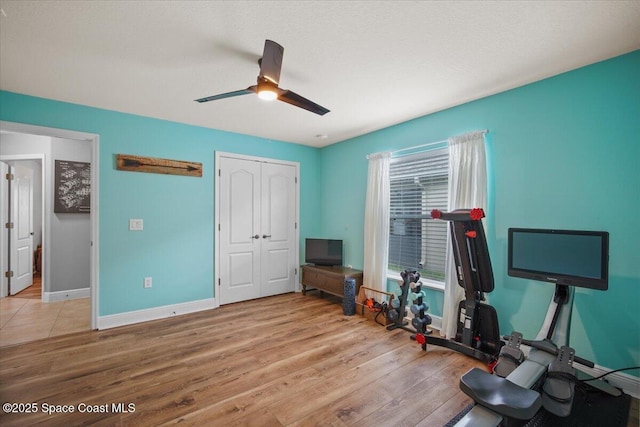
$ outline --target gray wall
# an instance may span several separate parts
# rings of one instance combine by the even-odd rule
[[[86,213],[53,213],[53,200],[50,206],[51,218],[51,240],[52,244],[51,259],[51,291],[58,291],[82,288],[88,288],[90,284],[90,241],[91,237],[90,220],[90,215]],[[50,165],[53,174],[54,160],[62,160],[86,162],[91,162],[91,144],[83,141],[77,141],[52,138],[52,159]],[[53,195],[53,178],[48,186]]]

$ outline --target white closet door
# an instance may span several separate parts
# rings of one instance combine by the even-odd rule
[[[296,183],[296,167],[292,165],[221,156],[219,166],[219,251],[220,285],[216,297],[223,304],[295,291],[296,250],[297,246],[296,229],[297,200]]]
[[[220,229],[219,233],[220,245],[220,282],[219,291],[220,304],[225,304],[261,297],[261,287],[260,260],[261,252],[260,213],[261,195],[260,191],[261,169],[260,163],[232,158],[223,158],[220,170]]]
[[[296,193],[295,189],[296,171],[294,166],[269,163],[262,163],[262,207],[261,212],[262,252],[261,256],[262,264],[262,297],[294,291],[295,282],[296,240],[295,219],[296,207]]]

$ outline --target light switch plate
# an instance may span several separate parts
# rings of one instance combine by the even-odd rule
[[[132,231],[142,231],[143,229],[143,220],[141,219],[130,219],[129,222],[129,230]]]

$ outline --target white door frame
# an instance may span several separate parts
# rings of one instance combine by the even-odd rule
[[[16,133],[46,136],[48,137],[84,141],[92,144],[91,173],[90,223],[91,231],[90,264],[91,329],[97,329],[97,323],[99,300],[99,202],[99,135],[83,132],[11,122],[0,121],[0,130]],[[50,244],[44,244],[50,240],[50,232],[49,227],[43,227],[43,259],[45,263],[45,270],[43,274],[43,284],[49,280],[48,260],[50,260]],[[33,155],[23,155],[23,156],[0,156],[0,160],[11,157],[13,161],[18,157],[22,159],[32,159],[41,158],[43,165],[43,182],[47,173],[47,165],[43,156]],[[47,223],[47,218],[52,214],[49,209],[45,209],[45,204],[43,200],[43,223]],[[53,191],[43,183],[43,199],[47,192]]]
[[[219,296],[220,288],[220,235],[219,231],[220,223],[220,177],[219,173],[221,158],[227,157],[244,160],[273,163],[294,166],[296,169],[296,177],[300,178],[300,163],[277,159],[246,155],[219,151],[215,151],[215,183],[214,238],[214,283],[215,307],[220,307],[220,300]],[[300,292],[301,288],[298,280],[299,274],[299,246],[300,221],[299,217],[300,209],[300,182],[298,182],[295,189],[296,195],[296,205],[295,220],[296,224],[295,233],[295,275],[294,280],[295,292]]]

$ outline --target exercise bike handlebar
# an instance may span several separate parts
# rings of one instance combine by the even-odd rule
[[[557,356],[558,352],[557,346],[550,341],[546,340],[532,340],[522,339],[521,343],[533,348],[539,349],[555,356]],[[595,366],[593,362],[578,356],[574,356],[574,361],[584,366],[591,368]],[[509,340],[509,336],[502,337],[506,340]]]

